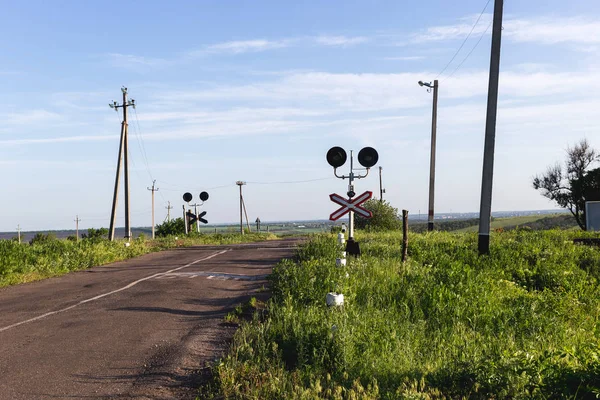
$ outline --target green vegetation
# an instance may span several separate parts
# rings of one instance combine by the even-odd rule
[[[282,261],[275,269],[271,279],[273,296],[265,313],[258,314],[238,330],[228,354],[214,366],[212,381],[201,389],[200,398],[232,399],[393,399],[490,398],[596,398],[600,393],[600,251],[596,248],[574,245],[573,237],[594,237],[591,233],[572,231],[535,232],[516,230],[494,234],[490,256],[477,256],[476,234],[453,234],[437,232],[411,236],[408,262],[400,263],[400,233],[359,233],[363,255],[360,259],[349,259],[346,268],[335,267],[335,259],[339,254],[334,235],[317,236],[298,251],[295,259]],[[325,295],[332,291],[345,294],[345,306],[338,308],[326,308]]]
[[[534,177],[532,181],[533,188],[540,191],[543,196],[555,202],[561,207],[569,210],[582,230],[587,230],[586,224],[585,207],[586,201],[600,201],[600,168],[590,169],[600,161],[600,153],[591,147],[587,139],[583,139],[574,146],[567,149],[567,154],[564,170],[559,163],[549,167],[546,172],[540,176]]]
[[[355,227],[358,229],[365,229],[369,231],[381,231],[397,229],[401,229],[401,221],[398,215],[398,209],[393,207],[388,201],[381,201],[374,199],[370,199],[363,204],[362,207],[372,212],[373,217],[368,219],[356,214],[355,217]]]
[[[169,236],[152,241],[141,237],[134,240],[126,247],[122,241],[111,242],[105,239],[106,229],[90,229],[83,239],[77,242],[73,240],[58,240],[51,234],[38,234],[32,238],[30,244],[20,244],[13,240],[0,240],[0,287],[43,279],[49,277],[61,275],[73,271],[127,259],[151,252],[177,247],[207,244],[230,244],[272,239],[277,237],[270,234],[249,234],[242,236],[238,234],[198,234],[181,237]]]

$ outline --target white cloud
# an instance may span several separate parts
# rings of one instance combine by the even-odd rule
[[[108,60],[110,64],[116,67],[123,68],[137,68],[142,67],[157,68],[167,66],[170,62],[166,59],[141,56],[128,54],[114,53],[109,53],[105,55]]]
[[[423,56],[401,56],[397,57],[385,57],[384,60],[395,61],[416,61],[425,59],[425,57]]]
[[[0,114],[0,118],[3,122],[3,125],[17,125],[15,126],[30,124],[35,124],[55,122],[62,120],[62,118],[59,114],[49,111],[41,109],[32,110],[21,112],[16,112],[10,113]]]
[[[232,41],[220,43],[207,46],[203,51],[190,53],[197,55],[202,52],[233,54],[238,54],[252,52],[260,52],[268,50],[288,47],[290,44],[290,40],[274,40],[257,39],[253,40]]]
[[[533,19],[512,19],[505,22],[503,34],[515,41],[520,42],[530,42],[546,44],[568,43],[589,44],[600,44],[600,19],[595,19],[579,17],[566,18],[562,17],[555,18],[551,17],[542,17]]]
[[[324,36],[319,36],[315,38],[316,43],[327,46],[339,46],[346,47],[364,43],[368,42],[370,40],[366,37],[362,36],[351,37],[343,36],[332,36],[322,35]]]
[[[538,43],[545,44],[572,43],[583,45],[591,45],[600,43],[600,20],[586,17],[538,17],[534,18],[506,18],[503,23],[503,38],[509,39],[516,42]],[[492,14],[484,14],[478,24],[473,27],[477,17],[471,16],[463,19],[457,24],[430,27],[423,32],[413,35],[413,43],[464,39],[473,28],[473,30],[472,36],[476,36],[485,32],[492,18]]]

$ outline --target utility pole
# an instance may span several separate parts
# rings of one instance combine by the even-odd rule
[[[118,108],[123,108],[123,119],[121,128],[121,132],[116,174],[109,232],[109,240],[114,240],[114,235],[116,215],[116,209],[118,201],[118,194],[120,175],[120,171],[123,158],[124,160],[125,208],[125,238],[128,242],[131,237],[130,215],[129,198],[129,179],[128,156],[128,134],[127,111],[127,107],[132,106],[135,108],[135,100],[127,101],[127,87],[122,87],[123,103],[119,105],[116,101],[108,105],[118,113]]]
[[[503,16],[503,0],[495,0],[494,7],[489,79],[487,109],[483,164],[482,179],[478,244],[479,255],[489,254],[491,209],[493,174],[497,108],[501,45],[502,22]]]
[[[164,208],[168,209],[167,210],[167,222],[170,222],[170,210],[174,208],[170,205],[170,201],[168,201],[168,206]]]
[[[17,226],[18,238],[18,243],[21,244],[21,230],[20,225]]]
[[[155,212],[155,208],[154,193],[159,190],[159,188],[155,188],[155,184],[156,180],[153,180],[152,188],[147,187],[147,190],[150,190],[152,193],[152,239],[155,239],[155,222],[154,224],[155,218],[154,220]]]
[[[437,117],[438,89],[438,80],[436,79],[433,84],[420,81],[418,82],[420,86],[424,86],[428,88],[428,92],[433,88],[433,100],[432,117],[431,140],[430,163],[430,173],[429,196],[428,226],[428,231],[433,231],[434,227],[434,203],[435,181],[435,167],[436,145]]]
[[[243,227],[243,206],[244,208],[243,201],[242,186],[246,184],[246,182],[242,181],[238,181],[235,183],[239,186],[240,196],[240,234],[242,235],[244,234]]]
[[[379,177],[380,195],[380,202],[383,202],[383,194],[385,191],[382,187],[382,168],[383,167],[379,166]]]
[[[78,228],[80,220],[81,221],[78,217],[78,215],[76,215],[76,219],[74,220],[76,223],[76,241],[79,241],[79,236],[78,232],[79,228]]]

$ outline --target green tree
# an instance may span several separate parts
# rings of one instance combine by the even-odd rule
[[[590,169],[593,165],[599,161],[599,153],[591,147],[587,140],[583,139],[573,147],[567,149],[567,156],[564,169],[559,163],[549,167],[545,173],[539,176],[535,176],[532,181],[533,188],[540,191],[543,196],[557,203],[560,207],[568,209],[574,217],[581,229],[586,230],[585,201],[600,200],[600,168]]]
[[[161,224],[158,224],[156,227],[155,233],[157,237],[162,237],[170,235],[185,235],[185,224],[183,218],[179,217],[170,221],[166,221]]]
[[[391,206],[389,202],[370,199],[362,205],[362,207],[372,212],[373,217],[368,219],[355,214],[355,227],[359,229],[373,230],[378,231],[399,229],[401,226],[401,222],[399,218],[398,209]]]
[[[106,228],[98,228],[100,229],[89,228],[87,234],[82,234],[82,239],[84,240],[88,240],[94,242],[98,242],[102,240],[107,238],[108,233],[108,229]]]
[[[31,239],[29,243],[30,245],[39,244],[43,244],[56,240],[56,235],[53,233],[44,234],[42,233],[36,233],[36,235]]]

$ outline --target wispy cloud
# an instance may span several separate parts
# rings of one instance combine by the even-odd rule
[[[423,56],[401,56],[397,57],[385,57],[384,60],[393,61],[416,61],[425,59],[425,57]]]
[[[57,137],[45,138],[34,138],[20,139],[0,140],[0,146],[14,146],[36,144],[63,143],[72,142],[81,142],[98,141],[115,140],[114,136],[99,135],[95,136],[85,136],[80,136]]]
[[[124,68],[128,68],[147,67],[154,68],[167,66],[170,62],[166,59],[149,57],[129,54],[113,53],[109,53],[105,55],[105,56],[110,64],[117,67]]]
[[[555,18],[543,17],[534,19],[517,19],[509,20],[504,24],[506,36],[518,42],[532,42],[546,44],[568,43],[589,44],[600,44],[600,19],[594,19],[581,17],[563,18]]]
[[[369,38],[362,36],[349,37],[345,36],[333,36],[323,35],[315,38],[315,42],[320,45],[329,46],[334,46],[347,47],[368,42]]]
[[[547,44],[570,43],[582,45],[600,44],[600,20],[586,17],[537,17],[535,18],[508,18],[503,23],[503,37],[518,42]],[[412,38],[413,43],[462,39],[473,29],[472,35],[479,35],[485,32],[492,18],[492,14],[484,14],[477,25],[473,28],[477,16],[470,16],[462,19],[456,24],[429,27],[425,31],[414,34]]]
[[[28,110],[30,111],[18,112],[6,113],[0,114],[0,120],[2,120],[4,125],[17,125],[36,124],[62,121],[62,117],[58,114],[54,112],[49,111],[41,109]]]
[[[199,52],[194,52],[191,54],[198,54],[201,52],[230,54],[238,54],[252,52],[260,52],[275,49],[284,48],[289,46],[291,42],[290,40],[276,40],[257,39],[253,40],[232,41],[220,43],[207,46]]]

